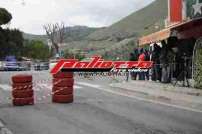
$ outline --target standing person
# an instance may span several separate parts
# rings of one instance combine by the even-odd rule
[[[134,61],[134,54],[132,53],[130,53],[129,59],[130,61]],[[127,77],[126,75],[126,81],[130,80],[129,79],[129,73],[128,69],[126,69],[126,73]],[[134,77],[132,73],[131,74],[131,79],[134,80],[133,77]]]
[[[168,44],[164,41],[160,42],[162,43],[162,46],[160,58],[160,62],[162,69],[162,83],[170,83],[171,81],[171,70],[170,66],[172,65],[170,65],[174,58],[174,56],[172,55],[174,55],[171,49],[172,48],[169,48]]]
[[[159,56],[160,58],[161,47],[157,44],[155,43],[153,47],[154,47],[153,51],[152,52],[152,60],[154,64],[153,63],[152,74],[152,80],[155,81],[161,81],[161,71],[160,64],[160,60]]]
[[[132,53],[130,53],[129,59],[130,61],[134,61],[135,59],[135,55]],[[129,75],[128,69],[126,69],[126,73],[127,77],[126,75],[126,81],[130,80],[129,79]],[[131,75],[131,79],[134,80],[135,80],[134,77],[133,73],[130,74]]]
[[[167,80],[168,73],[167,75],[168,60],[167,57],[168,51],[166,42],[163,40],[162,42],[161,40],[162,47],[160,55],[160,62],[162,70],[162,79],[161,77],[162,83],[168,83],[166,82]]]
[[[134,49],[133,57],[129,59],[131,60],[129,61],[138,61],[139,53],[137,48]],[[131,79],[133,80],[137,80],[137,74],[139,73],[135,72],[131,72]]]
[[[132,60],[137,61],[138,61],[139,54],[138,49],[137,47],[135,50],[134,48],[134,59]]]
[[[140,54],[138,58],[138,62],[146,61],[145,60],[145,54],[143,49],[141,48],[140,50]],[[143,72],[139,72],[139,80],[145,80],[145,73]]]
[[[144,55],[145,53],[145,61],[150,61],[150,55],[149,51],[145,50]],[[147,72],[143,72],[145,73],[146,80],[147,80],[151,79],[149,77],[149,70],[151,69],[147,69]]]

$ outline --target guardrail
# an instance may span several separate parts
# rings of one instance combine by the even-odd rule
[[[19,62],[14,62],[0,61],[0,71],[28,71],[33,70],[38,71],[45,70],[49,70],[50,63],[48,62],[29,62],[25,61]]]

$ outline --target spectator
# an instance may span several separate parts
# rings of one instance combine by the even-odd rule
[[[145,61],[145,57],[146,57],[143,49],[140,49],[140,54],[138,60],[140,62]],[[145,73],[143,72],[139,72],[139,80],[145,80]]]
[[[130,58],[130,61],[138,61],[138,57],[139,57],[138,53],[138,49],[136,49],[138,48],[134,49],[134,54],[133,52],[131,56],[133,56]],[[137,72],[131,72],[131,78],[132,80],[136,80],[137,78]]]
[[[172,80],[170,78],[171,74],[170,71],[169,58],[168,56],[172,57],[171,56],[170,54],[169,56],[170,51],[171,51],[165,41],[164,40],[161,42],[162,46],[160,57],[160,62],[162,70],[162,75],[161,82],[164,83],[168,83]]]
[[[154,50],[152,52],[152,60],[154,64],[152,70],[152,80],[155,81],[161,81],[161,74],[160,61],[159,56],[160,58],[161,47],[157,44],[155,42],[154,46]]]
[[[134,53],[130,53],[129,61],[130,60],[131,61],[135,61],[135,57]]]
[[[150,55],[149,51],[145,50],[144,55],[145,53],[145,61],[150,61]],[[145,73],[146,80],[149,80],[149,70],[151,69],[147,69],[147,72],[143,72]]]
[[[130,53],[129,61],[130,59],[130,61],[134,61],[134,54],[132,53]],[[129,79],[129,72],[127,68],[126,70],[126,81],[130,80]],[[131,74],[131,78],[133,79],[133,74]]]

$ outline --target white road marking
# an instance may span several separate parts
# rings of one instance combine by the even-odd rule
[[[92,84],[84,82],[77,82],[77,84],[90,87],[95,88],[100,88],[102,86],[98,85]]]
[[[42,88],[45,87],[46,89],[51,90],[52,88],[52,84],[47,83],[45,84],[38,84],[37,86]],[[74,85],[74,89],[80,89],[83,88],[77,85]]]
[[[77,82],[77,84],[90,87],[98,89],[102,91],[110,92],[110,93],[118,95],[127,97],[136,99],[136,100],[148,102],[158,104],[167,106],[176,108],[185,110],[195,112],[202,113],[202,111],[200,110],[195,109],[187,107],[171,104],[166,103],[153,100],[146,99],[139,97],[127,94],[115,92],[115,91],[108,89],[101,88],[101,86],[99,85],[92,84],[84,82]],[[12,87],[10,85],[6,84],[0,84],[0,89],[2,89],[6,91],[12,91]],[[53,88],[52,87],[52,85],[48,84],[39,84],[40,87],[41,85],[49,89]],[[74,88],[77,89],[81,89],[82,87],[75,85],[74,84]],[[35,88],[34,87],[35,91],[39,91],[40,90]]]
[[[7,128],[6,128],[4,124],[0,121],[0,134],[14,134]]]
[[[0,128],[4,127],[3,123],[0,121]]]
[[[12,91],[12,87],[10,85],[6,84],[0,84],[0,89],[3,89],[5,91]]]
[[[117,92],[113,90],[105,88],[102,88],[101,86],[88,83],[82,82],[77,82],[78,84],[86,86],[95,88],[99,90],[107,92],[118,95],[127,97],[132,98],[137,100],[151,103],[158,104],[166,106],[175,108],[184,110],[193,112],[202,113],[202,111],[200,110],[195,109],[183,106],[182,106],[171,104],[166,103],[154,100],[147,99],[143,98],[128,94]]]
[[[74,85],[74,89],[80,89],[83,88],[77,85]]]
[[[50,90],[52,89],[52,85],[48,83],[44,84],[39,84],[35,85],[33,89],[34,89],[34,91]],[[8,91],[12,91],[12,86],[8,84],[0,84],[0,90]],[[76,85],[74,85],[74,89],[80,89],[83,87]]]
[[[52,85],[48,83],[44,83],[46,84],[38,84],[36,85],[42,88],[45,87],[46,89],[51,90],[52,89]]]
[[[33,88],[35,92],[36,90],[37,92],[41,90],[39,87],[35,87]]]

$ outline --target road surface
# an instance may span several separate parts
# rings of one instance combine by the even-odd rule
[[[111,92],[107,92],[108,85],[112,80],[109,78],[101,78],[88,80],[79,78],[76,78],[75,91],[75,102],[71,104],[52,104],[50,95],[51,89],[51,76],[46,72],[34,72],[34,81],[39,83],[35,85],[35,97],[36,103],[34,106],[14,107],[11,105],[9,79],[15,73],[4,73],[0,72],[0,120],[15,134],[202,134],[202,113],[185,110],[158,104],[151,103],[120,95]]]

